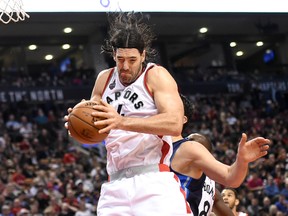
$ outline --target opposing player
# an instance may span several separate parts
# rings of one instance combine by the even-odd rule
[[[186,215],[191,212],[179,183],[173,172],[169,172],[170,158],[172,154],[172,136],[178,136],[181,132],[183,124],[183,105],[179,96],[177,84],[168,71],[164,68],[148,61],[149,57],[153,56],[153,51],[150,44],[154,38],[150,27],[143,22],[143,17],[136,13],[120,13],[113,14],[110,18],[109,38],[103,47],[103,51],[111,55],[116,63],[116,67],[106,69],[99,73],[92,92],[91,100],[100,101],[100,105],[96,105],[93,116],[106,118],[106,120],[96,121],[95,125],[106,125],[98,132],[103,133],[109,132],[106,142],[107,156],[107,171],[109,175],[109,182],[103,184],[97,210],[97,216],[122,215],[135,215],[139,216],[146,215],[163,215],[167,216]]]
[[[240,203],[239,199],[238,198],[237,191],[233,188],[226,188],[221,191],[221,195],[223,199],[225,204],[232,210],[234,216],[248,216],[248,214],[243,212],[237,212],[237,208]]]
[[[208,138],[202,135],[195,133],[186,138],[179,136],[173,137],[173,147],[174,151],[171,160],[171,169],[176,173],[180,180],[183,188],[185,189],[188,201],[195,216],[196,215],[209,215],[212,209],[213,203],[213,197],[215,193],[215,181],[221,184],[232,187],[238,187],[243,181],[246,176],[248,168],[248,164],[267,154],[269,147],[270,140],[260,137],[247,141],[247,137],[245,133],[242,134],[242,137],[238,146],[238,152],[235,162],[230,166],[217,161],[210,152],[212,150],[211,143]],[[191,102],[184,96],[182,96],[185,114],[184,119],[184,131],[189,124],[193,108]],[[210,178],[206,178],[207,175]]]
[[[220,192],[215,185],[215,181],[211,179],[207,176],[205,174],[201,169],[194,166],[195,170],[189,172],[190,174],[189,176],[181,174],[173,169],[171,170],[176,173],[180,180],[186,193],[186,198],[191,208],[194,215],[205,216],[211,214],[212,210],[218,216],[233,216],[231,209],[227,207],[222,198]],[[196,133],[190,135],[184,140],[196,142],[203,145],[211,153],[212,147],[210,141],[206,137]],[[181,147],[182,142],[175,141],[173,145],[174,149],[175,153],[179,147]],[[175,159],[173,154],[171,160]],[[203,175],[199,175],[200,172]],[[191,178],[194,176],[196,178]]]
[[[216,216],[234,216],[233,213],[230,208],[226,206],[223,199],[222,198],[220,191],[216,188],[215,189],[215,193],[214,200],[212,202],[212,210],[215,215],[216,213]],[[204,214],[200,215],[201,216],[206,216],[205,212]],[[207,175],[206,178],[208,178]]]

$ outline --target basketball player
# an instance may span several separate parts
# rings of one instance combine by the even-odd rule
[[[104,52],[110,54],[116,63],[115,67],[101,71],[96,79],[90,100],[100,101],[99,105],[94,106],[95,111],[92,115],[96,117],[101,117],[107,119],[95,122],[95,126],[105,125],[98,133],[110,133],[105,140],[107,152],[107,171],[109,175],[109,182],[102,184],[101,193],[97,209],[97,216],[123,215],[148,216],[158,215],[173,216],[190,214],[191,210],[186,202],[184,193],[176,176],[169,168],[172,151],[172,137],[181,134],[183,123],[183,104],[179,95],[177,84],[168,71],[164,68],[148,61],[155,54],[150,44],[154,38],[150,26],[142,22],[144,18],[133,12],[127,13],[122,12],[112,14],[109,20],[110,27],[109,32],[109,38],[102,48]]]
[[[195,171],[190,171],[190,176],[183,175],[171,168],[178,176],[186,192],[186,199],[190,205],[192,211],[194,215],[207,216],[211,214],[212,210],[218,216],[234,216],[230,208],[226,206],[223,200],[220,192],[215,186],[215,181],[211,179],[202,172],[200,168],[194,165]],[[185,140],[190,141],[197,142],[202,145],[210,152],[212,151],[212,146],[210,142],[206,137],[201,135],[197,133],[190,134]],[[175,153],[180,147],[181,149],[182,140],[174,142],[173,145],[174,149],[174,153],[171,158],[171,160],[177,160],[177,158],[174,158]],[[199,172],[202,173],[199,179]],[[194,176],[196,178],[190,178]]]
[[[237,212],[237,207],[240,203],[236,190],[232,188],[226,188],[221,191],[221,193],[222,197],[227,206],[229,206],[229,207],[232,211],[235,216],[248,216],[248,214],[243,212]]]
[[[211,153],[212,148],[211,143],[208,138],[202,135],[195,133],[186,138],[179,136],[173,137],[173,154],[171,158],[171,170],[175,172],[179,178],[183,187],[186,192],[186,198],[189,203],[194,215],[208,215],[212,212],[213,200],[215,193],[215,181],[221,184],[232,187],[238,187],[243,181],[246,176],[248,168],[248,164],[267,154],[267,151],[269,147],[270,140],[260,137],[247,141],[247,137],[245,133],[242,134],[242,137],[238,146],[238,153],[235,162],[230,166],[217,161]],[[185,96],[181,96],[184,106],[184,113],[185,111],[183,131],[189,125],[193,110],[193,105]],[[209,178],[205,178],[207,174]]]

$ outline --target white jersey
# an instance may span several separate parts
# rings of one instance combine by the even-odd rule
[[[248,216],[248,214],[243,212],[238,212],[238,216]]]
[[[202,188],[202,197],[198,207],[199,211],[199,216],[210,215],[212,211],[213,206],[215,197],[215,181],[210,179],[208,176],[206,176],[204,184]]]
[[[161,136],[150,134],[121,130],[111,130],[105,141],[106,142],[107,156],[107,171],[109,175],[128,167],[155,164],[163,164],[170,165],[170,159],[172,152],[172,138],[169,136]],[[102,94],[102,99],[115,108],[119,114],[129,117],[138,117],[145,118],[157,114],[158,112],[153,99],[146,85],[146,77],[150,69],[156,65],[153,63],[149,63],[145,69],[135,82],[126,87],[122,85],[119,79],[117,67],[113,68],[111,71]]]

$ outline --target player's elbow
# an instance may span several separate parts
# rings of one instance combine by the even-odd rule
[[[243,181],[238,181],[234,179],[235,180],[228,180],[224,182],[223,182],[226,187],[237,188],[241,186],[242,182]]]
[[[233,176],[234,177],[230,176],[223,176],[221,177],[223,178],[219,179],[218,183],[219,182],[227,187],[236,188],[237,188],[242,185],[243,180],[239,179],[237,179]]]
[[[240,187],[242,182],[231,181],[233,182],[228,182],[230,183],[226,184],[227,187],[236,188]]]

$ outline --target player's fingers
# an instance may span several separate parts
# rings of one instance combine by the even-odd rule
[[[110,126],[103,128],[98,131],[99,134],[108,133],[109,133],[112,128],[113,127]]]
[[[255,138],[253,141],[257,143],[258,146],[261,146],[267,144],[267,145],[270,144],[271,141],[268,139],[266,139],[262,137],[257,137],[259,138]]]
[[[97,111],[106,112],[110,111],[109,110],[109,108],[108,107],[101,104],[97,104],[99,105],[94,105],[93,108],[94,109]],[[92,115],[94,115],[94,113],[93,111]],[[96,113],[95,113],[96,116],[98,114]]]
[[[109,112],[107,111],[109,110],[102,110],[104,109],[100,110],[98,108],[97,110],[92,112],[91,114],[92,116],[98,118],[96,117],[101,118],[109,118],[110,116]]]
[[[108,119],[105,119],[101,120],[94,121],[94,123],[93,123],[96,127],[110,125],[111,123],[112,122]]]
[[[73,109],[74,108],[69,107],[67,110],[68,113],[71,113]]]
[[[64,126],[67,130],[68,128],[68,122],[65,122]]]
[[[68,115],[65,115],[63,118],[64,121],[68,121],[69,118]]]
[[[260,151],[263,152],[267,151],[270,147],[268,144],[265,144],[260,146]]]
[[[259,157],[258,158],[262,157],[268,154],[268,151],[262,151],[260,152],[259,153]]]
[[[242,136],[240,141],[240,145],[244,145],[245,144],[247,140],[247,136],[246,133],[242,133]]]

